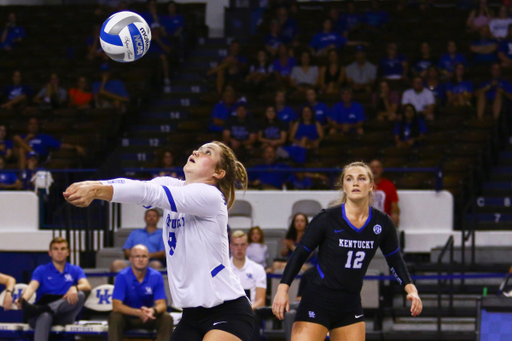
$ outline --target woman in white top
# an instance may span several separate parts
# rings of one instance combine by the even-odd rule
[[[121,203],[141,204],[145,207],[157,207],[164,210],[164,223],[163,236],[165,244],[170,290],[174,306],[183,308],[183,317],[171,337],[171,341],[187,340],[226,341],[250,340],[254,322],[252,309],[238,278],[233,273],[229,264],[229,248],[227,226],[228,216],[227,212],[234,200],[235,183],[240,183],[245,190],[247,183],[247,174],[243,165],[239,162],[231,149],[222,143],[215,141],[204,145],[192,153],[183,169],[186,181],[165,177],[158,177],[148,182],[119,179],[103,181],[87,181],[72,184],[64,193],[66,200],[75,206],[86,207],[95,199]]]
[[[305,91],[308,86],[316,86],[318,79],[319,74],[319,70],[317,66],[310,65],[311,61],[311,55],[309,51],[304,51],[301,55],[301,61],[300,66],[294,66],[291,73],[291,85],[299,90]]]
[[[248,236],[248,240],[249,244],[247,248],[246,254],[248,258],[266,268],[266,260],[269,256],[268,247],[264,241],[264,236],[263,232],[259,226],[255,226],[250,229],[247,234]]]

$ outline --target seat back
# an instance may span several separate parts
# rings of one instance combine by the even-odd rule
[[[29,285],[22,283],[17,283],[14,288],[12,295],[13,299],[13,302],[17,299],[21,297],[22,293],[27,287]],[[0,293],[0,306],[3,306],[4,301],[6,293],[6,289]],[[33,304],[35,301],[36,297],[35,293],[29,298],[28,302]],[[18,308],[14,303],[12,306],[13,311],[14,310],[18,310]]]
[[[246,224],[248,224],[248,228],[252,227],[253,225],[252,210],[253,212],[252,205],[248,201],[242,200],[235,200],[233,204],[228,213],[229,217],[229,224],[234,224],[235,226],[239,226],[238,221],[243,220],[247,223],[242,225],[245,227]]]
[[[316,215],[322,210],[322,206],[319,202],[315,200],[306,199],[304,200],[300,200],[294,203],[292,207],[292,210],[291,215],[289,221],[291,222],[292,217],[296,214],[298,213],[302,213],[304,214],[310,219]]]
[[[85,302],[84,307],[91,310],[99,312],[103,312],[110,311],[113,309],[112,301],[112,297],[114,289],[114,285],[109,284],[105,284],[94,288]]]

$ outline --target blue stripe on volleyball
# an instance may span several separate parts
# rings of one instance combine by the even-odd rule
[[[135,60],[143,56],[145,51],[144,50],[144,43],[143,38],[136,25],[132,23],[132,24],[128,25],[128,27],[131,37],[135,55]]]
[[[102,27],[100,32],[100,36],[101,40],[108,44],[114,45],[117,46],[123,46],[121,39],[118,35],[112,35],[105,32],[105,28],[108,23],[111,19],[112,17],[105,21]]]

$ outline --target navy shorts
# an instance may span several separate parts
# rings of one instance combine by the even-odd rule
[[[171,337],[171,341],[202,341],[205,335],[211,330],[217,329],[227,332],[239,338],[243,341],[250,341],[253,333],[255,317],[247,297],[243,296],[235,300],[227,301],[220,305],[210,308],[196,307],[198,308],[184,308],[182,318],[176,327]]]
[[[361,300],[360,293],[352,293],[344,291],[331,289],[309,282],[304,291],[301,301],[297,310],[295,321],[308,322],[320,324],[331,330],[360,322],[364,322],[364,315],[363,308],[361,304]]]

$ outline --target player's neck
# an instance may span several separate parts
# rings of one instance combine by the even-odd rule
[[[196,178],[192,175],[188,175],[188,177],[186,173],[186,177],[184,185],[186,186],[187,185],[194,183],[202,183],[204,184],[216,186],[216,184],[214,180],[213,179],[201,178]]]
[[[146,274],[147,268],[142,269],[138,269],[133,266],[132,265],[132,270],[134,275],[140,284],[144,279]]]
[[[350,216],[358,219],[370,216],[369,215],[369,206],[367,200],[362,200],[359,202],[347,201],[345,204],[345,211],[347,216]]]
[[[242,269],[245,264],[245,257],[240,259],[234,258],[233,259],[233,264],[236,268],[241,269]]]
[[[152,226],[148,225],[147,224],[146,229],[148,233],[152,233],[157,230],[157,226],[156,225]]]

